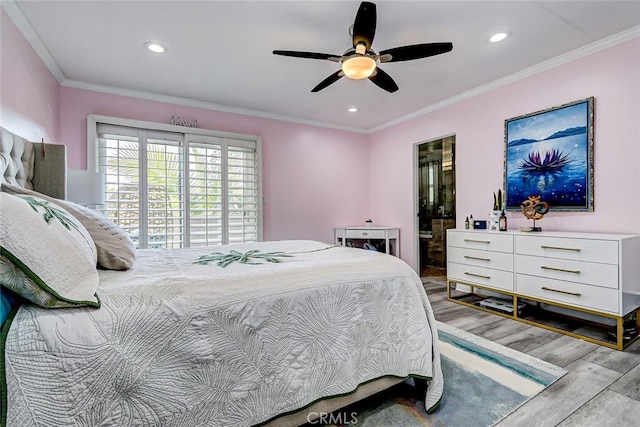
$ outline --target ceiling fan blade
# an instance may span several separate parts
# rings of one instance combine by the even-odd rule
[[[370,2],[362,2],[357,12],[353,27],[353,47],[356,48],[358,44],[363,43],[366,47],[365,51],[368,51],[371,47],[375,34],[377,17],[375,4]]]
[[[373,75],[368,78],[379,87],[391,93],[395,92],[399,89],[395,82],[388,74],[378,67]]]
[[[379,53],[381,62],[396,62],[419,59],[449,52],[453,49],[453,44],[449,42],[444,42],[442,43],[432,43],[420,44],[398,47],[381,51]],[[390,55],[390,59],[384,55]]]
[[[329,60],[335,62],[340,62],[341,56],[339,55],[299,51],[275,50],[274,49],[273,54],[276,55],[287,56],[292,57],[312,59]]]
[[[311,92],[317,92],[323,89],[332,84],[338,80],[344,75],[342,71],[343,70],[338,70],[338,71],[328,77],[311,90]]]

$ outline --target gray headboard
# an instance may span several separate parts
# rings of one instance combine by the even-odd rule
[[[67,169],[66,146],[58,144],[44,144],[44,152],[42,143],[31,142],[0,127],[0,183],[7,183],[34,190],[55,198],[66,199],[66,177]]]

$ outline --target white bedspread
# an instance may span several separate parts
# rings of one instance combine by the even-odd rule
[[[135,266],[129,271],[101,271],[99,290],[102,308],[46,309],[24,304],[14,319],[6,339],[7,426],[106,426],[248,426],[264,422],[279,414],[299,409],[321,398],[353,392],[359,384],[388,375],[432,377],[427,394],[427,408],[439,402],[443,386],[435,321],[420,279],[406,263],[392,256],[354,248],[334,247],[311,241],[284,241],[253,244],[173,250],[140,250]],[[253,249],[290,254],[274,264],[257,258],[258,264],[232,263],[223,268],[212,262],[205,265],[194,263],[201,255],[216,252],[228,253],[232,248],[241,254]]]

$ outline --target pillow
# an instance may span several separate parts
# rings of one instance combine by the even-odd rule
[[[23,188],[3,183],[1,187],[2,191],[15,195],[19,194],[35,196],[56,204],[71,213],[88,231],[95,243],[98,255],[97,262],[98,266],[106,269],[119,270],[125,270],[131,268],[136,258],[136,247],[124,230],[99,213],[93,210],[69,201],[57,199]]]
[[[69,307],[83,305],[99,307],[100,302],[96,293],[99,279],[96,267],[97,255],[95,245],[85,227],[65,210],[43,199],[32,196],[12,195],[0,192],[0,284],[34,303],[47,308]]]

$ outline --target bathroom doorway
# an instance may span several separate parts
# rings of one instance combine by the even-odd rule
[[[455,228],[456,223],[455,186],[455,135],[438,139],[418,144],[417,149],[416,180],[417,178],[416,193],[419,270],[421,277],[429,277],[433,280],[446,280],[446,229]]]

